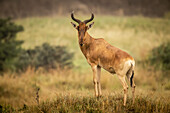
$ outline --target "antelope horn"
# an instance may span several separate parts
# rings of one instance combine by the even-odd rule
[[[72,19],[79,24],[80,24],[81,21],[78,19],[74,18],[74,11],[72,11],[71,16]]]
[[[91,18],[87,20],[84,20],[85,25],[86,24],[94,19],[94,14],[92,12]]]

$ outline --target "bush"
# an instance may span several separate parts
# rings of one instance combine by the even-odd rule
[[[58,67],[63,68],[65,67],[70,68],[74,65],[72,63],[73,53],[68,52],[66,47],[60,46],[51,46],[47,43],[45,43],[41,46],[38,46],[33,49],[25,50],[27,51],[22,51],[20,55],[17,60],[18,61],[16,65],[17,69],[17,70],[24,71],[30,66],[36,69],[36,70],[41,67],[42,68],[46,69],[48,71],[50,69],[56,69]]]
[[[15,58],[16,58],[18,54],[21,50],[21,48],[20,47],[23,42],[24,41],[19,41],[15,40],[16,36],[17,33],[23,31],[23,27],[21,26],[16,25],[12,22],[11,21],[10,19],[0,19],[0,72],[3,72],[10,69],[14,68],[14,63],[13,63]]]
[[[170,68],[170,42],[166,42],[166,43],[161,44],[159,47],[155,48],[151,51],[151,56],[150,54],[149,60],[152,66],[153,64],[155,68],[163,70],[169,70]]]

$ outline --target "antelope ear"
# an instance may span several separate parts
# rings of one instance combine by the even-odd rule
[[[73,27],[77,29],[77,25],[75,23],[71,22],[71,23],[73,26]]]
[[[88,25],[88,29],[89,29],[93,26],[94,22],[92,22],[92,23]]]

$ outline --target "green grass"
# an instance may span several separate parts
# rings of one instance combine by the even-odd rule
[[[103,38],[111,44],[124,50],[130,53],[134,57],[136,61],[144,59],[148,54],[151,49],[159,45],[163,42],[170,41],[170,20],[168,19],[155,18],[135,17],[122,17],[102,16],[95,16],[94,22],[95,22],[94,26],[88,31],[90,35],[96,38]],[[74,29],[70,23],[72,21],[70,17],[45,17],[41,18],[37,17],[38,18],[30,18],[15,20],[16,23],[24,26],[25,31],[19,34],[18,37],[19,40],[24,40],[23,48],[33,48],[38,45],[40,45],[45,42],[49,43],[52,45],[64,45],[68,47],[70,51],[75,53],[75,57],[74,62],[75,66],[81,71],[88,68],[88,65],[86,61],[79,48],[78,43],[77,31]],[[88,17],[83,17],[86,18]]]

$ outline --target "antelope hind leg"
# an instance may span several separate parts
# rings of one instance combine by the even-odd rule
[[[124,90],[124,104],[122,105],[126,106],[127,95],[128,91],[128,86],[125,79],[125,76],[122,76],[118,75],[118,77],[120,80]]]

